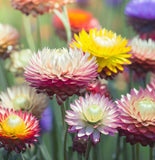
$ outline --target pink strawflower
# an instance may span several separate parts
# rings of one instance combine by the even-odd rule
[[[27,15],[32,14],[33,16],[37,16],[37,14],[41,14],[41,15],[45,13],[46,12],[51,12],[55,9],[61,9],[62,6],[67,4],[70,3],[74,2],[76,0],[11,0],[11,3],[14,8],[19,10],[25,14]]]
[[[155,93],[155,79],[154,79],[147,85],[147,90],[148,88],[151,92],[153,90]]]
[[[70,105],[70,106],[72,110],[70,110],[66,111],[66,118],[68,119],[64,120],[70,125],[69,130],[69,132],[73,133],[74,132],[78,132],[77,135],[78,137],[89,136],[93,142],[94,145],[100,141],[100,134],[110,135],[114,136],[115,135],[113,134],[117,132],[117,128],[119,125],[119,117],[118,119],[119,114],[116,107],[115,107],[114,103],[104,96],[102,96],[99,94],[89,94],[91,95],[86,94],[85,98],[81,97],[80,96],[78,100],[75,100],[75,103]]]
[[[90,81],[94,81],[97,76],[97,67],[94,57],[90,59],[89,60],[89,55],[88,53],[84,54],[81,50],[75,49],[76,50],[70,49],[69,52],[66,48],[60,49],[54,49],[52,50],[45,48],[41,51],[38,51],[38,53],[33,55],[31,60],[28,65],[25,69],[25,77],[32,87],[34,87],[40,92],[45,92],[52,98],[55,93],[56,97],[59,104],[60,104],[64,101],[65,101],[68,96],[72,96],[74,94],[79,94],[80,90],[86,87]]]
[[[116,103],[118,107],[120,110],[120,115],[119,115],[121,122],[119,131],[121,136],[126,136],[126,140],[132,144],[139,143],[140,143],[145,146],[148,145],[153,146],[155,141],[155,94],[154,90],[150,90],[146,89],[144,90],[141,88],[138,92],[136,89],[132,89],[130,94],[127,94],[127,96],[122,96],[121,100],[117,100]]]

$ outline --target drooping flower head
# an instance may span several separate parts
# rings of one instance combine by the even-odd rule
[[[152,34],[150,33],[155,31],[155,14],[154,10],[155,6],[155,1],[153,0],[131,0],[127,5],[125,9],[125,13],[127,17],[128,22],[138,33],[142,34],[147,33],[148,37]]]
[[[30,146],[34,144],[37,140],[37,138],[39,135],[39,121],[31,114],[26,113],[28,112],[22,113],[21,109],[19,112],[3,108],[0,107],[0,139],[1,143],[0,147],[3,147],[9,152],[13,150],[18,153],[19,153],[22,151],[26,150],[27,146],[30,148]]]
[[[32,14],[33,16],[37,16],[37,14],[41,14],[41,15],[45,13],[46,12],[51,12],[55,9],[60,9],[62,6],[67,4],[70,3],[74,2],[76,0],[11,0],[11,3],[14,8],[20,10],[22,12],[27,15]]]
[[[127,46],[128,41],[127,40],[122,38],[120,35],[118,36],[114,33],[105,29],[100,29],[98,32],[97,29],[90,29],[89,33],[85,33],[87,32],[83,30],[79,33],[79,36],[75,35],[75,41],[73,41],[73,45],[71,44],[72,47],[74,47],[74,45],[78,48],[83,48],[81,49],[85,52],[88,52],[92,55],[90,56],[95,56],[98,64],[99,65],[98,70],[98,72],[102,72],[99,74],[103,77],[107,76],[111,76],[118,73],[119,71],[123,71],[123,65],[128,64],[130,64],[130,62],[127,58],[131,57],[131,54],[128,54],[129,50],[130,52],[130,48],[131,47]]]
[[[117,105],[120,110],[120,115],[119,115],[121,122],[119,131],[121,135],[126,136],[126,140],[132,144],[139,143],[140,143],[145,146],[148,145],[153,146],[155,141],[155,95],[155,91],[146,89],[144,90],[141,88],[138,92],[136,89],[132,89],[130,94],[127,94],[127,96],[122,96],[121,100],[116,100]]]
[[[81,50],[75,49],[70,49],[69,52],[66,48],[60,49],[52,49],[54,50],[44,48],[42,51],[38,51],[38,53],[33,55],[31,60],[28,65],[25,69],[25,77],[32,87],[35,87],[38,91],[43,92],[45,92],[52,98],[53,95],[56,94],[57,101],[60,105],[68,96],[72,96],[74,94],[79,94],[79,93],[81,89],[86,87],[89,82],[94,80],[97,76],[97,67],[98,67],[95,62],[95,58],[94,57],[88,61],[89,55],[88,53],[84,54]]]
[[[18,42],[19,38],[19,34],[17,30],[11,26],[7,24],[0,24],[0,57],[5,58],[6,58],[11,51],[15,48]]]
[[[89,94],[91,95],[86,94],[85,98],[81,97],[80,96],[78,100],[75,100],[75,103],[70,105],[70,106],[72,110],[70,110],[66,111],[66,118],[68,119],[64,120],[70,125],[69,132],[73,133],[74,132],[78,132],[77,135],[78,137],[89,136],[93,142],[95,144],[99,142],[101,133],[107,135],[111,135],[113,136],[117,131],[116,127],[117,128],[119,124],[118,114],[119,116],[119,114],[116,107],[115,106],[109,99],[104,96],[102,96],[99,94]]]
[[[17,74],[18,76],[18,74],[22,74],[24,72],[24,68],[27,64],[32,55],[33,54],[31,50],[27,49],[25,49],[20,51],[16,51],[12,53],[11,52],[10,59],[9,57],[6,61],[6,65],[5,68],[10,71]]]
[[[34,115],[39,118],[41,115],[41,114],[45,109],[48,105],[48,98],[44,93],[38,94],[35,89],[25,84],[25,85],[14,86],[10,88],[8,88],[6,92],[1,92],[0,97],[1,100],[0,103],[2,107],[12,109],[16,111],[21,110],[24,112],[27,111],[28,113],[32,113]]]
[[[51,106],[48,106],[41,115],[41,118],[39,124],[40,124],[41,132],[43,133],[50,132],[52,128],[52,122],[53,120],[52,111],[50,107]]]
[[[135,70],[138,75],[142,75],[145,74],[150,71],[155,72],[155,42],[150,39],[148,41],[146,40],[141,40],[140,38],[136,37],[135,38],[131,40],[130,45],[131,45],[132,55],[131,59],[132,63],[130,66],[131,68]]]
[[[88,31],[93,28],[97,28],[99,29],[101,28],[99,23],[97,19],[93,17],[93,16],[90,12],[80,9],[68,9],[68,16],[70,24],[72,35],[73,37],[74,33],[78,34],[83,28],[86,32],[90,32]],[[66,31],[64,25],[57,15],[54,15],[52,22],[56,32],[59,36],[66,40],[67,38]]]

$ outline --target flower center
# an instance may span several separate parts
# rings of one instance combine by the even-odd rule
[[[24,130],[25,130],[25,125],[23,120],[17,115],[11,115],[7,117],[1,124],[1,126],[3,134],[5,134],[7,136],[14,138],[16,138],[17,135],[22,135]]]
[[[91,123],[95,123],[101,120],[103,116],[103,113],[101,108],[100,107],[100,106],[93,104],[95,105],[90,105],[87,109],[85,113],[85,116],[87,120]]]
[[[114,46],[115,40],[113,37],[112,39],[108,37],[98,37],[100,36],[96,37],[95,36],[94,40],[96,43],[96,45],[99,45],[101,47],[110,47]]]
[[[26,97],[22,96],[20,96],[16,97],[13,101],[13,106],[15,110],[18,110],[27,108],[29,105],[29,101]]]
[[[137,103],[139,104],[136,106],[138,106],[138,110],[139,110],[141,115],[143,116],[147,114],[149,114],[149,117],[153,117],[151,116],[155,115],[155,102],[154,102],[150,100],[143,100]]]

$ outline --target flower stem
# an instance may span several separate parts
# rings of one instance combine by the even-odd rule
[[[67,135],[68,131],[67,128],[64,134],[64,160],[67,160],[67,153],[66,155],[67,151]]]
[[[39,49],[40,48],[41,50],[42,44],[41,39],[40,26],[40,20],[38,15],[37,20],[37,48]]]
[[[91,139],[89,138],[87,146],[87,148],[85,156],[85,160],[89,160],[89,155],[92,143]]]
[[[137,143],[136,146],[136,160],[139,160],[139,143]]]
[[[125,137],[123,140],[123,154],[124,160],[128,160],[127,151],[127,145]]]
[[[132,147],[132,160],[135,160],[135,145],[130,146]]]
[[[25,159],[23,155],[22,152],[20,153],[22,160],[26,160]]]
[[[72,35],[71,32],[70,25],[68,17],[67,10],[66,6],[63,6],[63,12],[61,13],[60,11],[56,10],[54,10],[54,13],[59,17],[63,24],[65,28],[67,36],[67,42],[69,43],[71,40]]]
[[[42,155],[44,158],[44,160],[52,160],[52,158],[48,152],[46,146],[42,143],[43,144],[39,145],[40,150]]]
[[[121,151],[120,144],[120,140],[121,136],[120,138],[119,133],[117,137],[116,148],[116,155],[114,159],[115,160],[119,160],[120,153]]]
[[[61,106],[61,111],[62,123],[64,131],[65,131],[65,106],[63,102]]]
[[[28,17],[24,15],[23,16],[23,20],[25,31],[27,42],[29,46],[29,47],[33,52],[35,49],[35,45],[31,30],[31,26],[30,17]]]
[[[78,155],[78,160],[82,160],[82,154],[78,154],[77,157]]]
[[[7,87],[8,86],[6,74],[5,75],[4,63],[3,59],[0,58],[0,90],[5,90]]]
[[[150,151],[149,160],[153,160],[153,149],[154,148],[150,147]]]
[[[130,91],[133,87],[133,70],[131,68],[129,71],[129,93]]]

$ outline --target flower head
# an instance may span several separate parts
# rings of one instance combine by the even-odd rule
[[[133,39],[132,39],[130,43],[132,51],[132,56],[131,58],[132,64],[129,66],[133,69],[139,74],[145,74],[150,71],[155,72],[155,42],[150,39],[148,41],[146,40],[141,40],[141,39],[137,37]]]
[[[52,98],[53,95],[56,94],[56,97],[59,104],[61,104],[68,96],[72,96],[74,94],[79,94],[80,90],[86,87],[89,82],[94,80],[97,76],[97,66],[95,62],[95,58],[88,60],[89,56],[89,54],[88,53],[84,54],[81,50],[75,49],[76,50],[70,49],[69,52],[66,48],[60,49],[54,49],[52,50],[44,48],[42,51],[38,51],[38,53],[33,55],[31,60],[28,65],[25,69],[25,75],[26,79],[30,84],[31,86],[36,88],[41,92],[45,92]]]
[[[119,70],[120,71],[123,71],[123,66],[121,65],[130,64],[130,62],[127,58],[131,57],[131,54],[128,54],[129,50],[130,52],[130,47],[127,46],[127,40],[122,38],[120,35],[118,36],[114,33],[105,29],[100,29],[98,32],[97,29],[90,29],[89,33],[85,33],[87,32],[83,30],[79,33],[79,36],[75,35],[75,40],[71,46],[74,47],[74,45],[78,48],[82,48],[83,51],[91,54],[91,56],[95,56],[98,64],[99,65],[98,70],[98,72],[104,72],[104,74],[108,76],[112,76],[112,74],[117,74]]]
[[[99,94],[94,94],[96,95],[90,94],[91,95],[86,94],[85,98],[79,96],[79,100],[75,100],[75,103],[70,105],[70,106],[72,110],[66,111],[66,122],[70,125],[69,132],[78,132],[77,136],[80,137],[86,136],[90,136],[94,144],[98,143],[100,139],[100,133],[107,135],[114,135],[117,131],[116,127],[117,128],[119,124],[118,113],[117,109],[114,105],[109,99],[104,96],[102,96]]]
[[[29,113],[31,113],[37,117],[40,117],[42,112],[43,112],[48,105],[48,99],[46,95],[41,93],[42,94],[38,94],[34,88],[30,87],[27,85],[22,85],[18,86],[13,86],[12,88],[8,88],[6,92],[1,92],[0,97],[1,101],[0,103],[2,107],[12,109],[16,111],[21,110],[25,112],[26,111]]]
[[[155,6],[155,1],[153,0],[131,0],[127,5],[125,9],[125,13],[127,17],[128,23],[131,24],[136,31],[141,34],[151,32],[154,30],[155,26],[155,14],[154,10]]]
[[[32,55],[33,54],[31,50],[27,49],[23,49],[25,50],[17,51],[16,51],[12,53],[11,54],[9,59],[7,59],[5,68],[8,70],[17,74],[20,74],[24,72],[24,68],[27,64],[29,60]]]
[[[121,100],[117,100],[116,102],[118,107],[120,110],[120,114],[119,116],[121,121],[120,128],[120,133],[121,135],[125,135],[128,142],[132,143],[130,144],[140,143],[145,146],[146,145],[148,145],[153,146],[155,141],[155,115],[154,117],[155,111],[155,93],[153,90],[149,91],[148,89],[144,90],[141,88],[138,92],[136,89],[132,89],[130,94],[127,94],[127,96],[122,96]]]
[[[24,150],[26,150],[28,144],[29,147],[37,141],[37,137],[39,136],[39,123],[37,119],[31,114],[26,113],[28,112],[22,113],[21,109],[19,112],[3,108],[0,108],[0,135],[1,147],[3,147],[10,152],[10,151],[14,150],[15,152],[19,153]]]
[[[17,30],[11,26],[7,24],[0,24],[0,57],[5,58],[7,57],[10,52],[14,49],[17,44],[19,38],[19,34]]]
[[[37,16],[37,14],[41,14],[41,15],[45,13],[46,12],[50,12],[54,10],[55,9],[60,9],[62,6],[67,4],[70,3],[74,2],[76,0],[11,0],[11,3],[14,8],[19,10],[27,15],[32,14],[33,16]]]
[[[90,12],[80,9],[68,9],[68,16],[70,24],[72,35],[74,35],[74,33],[78,34],[83,28],[86,32],[90,32],[88,31],[93,28],[97,28],[99,29],[101,28],[99,23],[97,19],[93,17],[93,16]],[[56,33],[61,37],[65,39],[67,39],[66,34],[65,28],[62,22],[57,15],[54,15],[53,19],[53,23]]]

